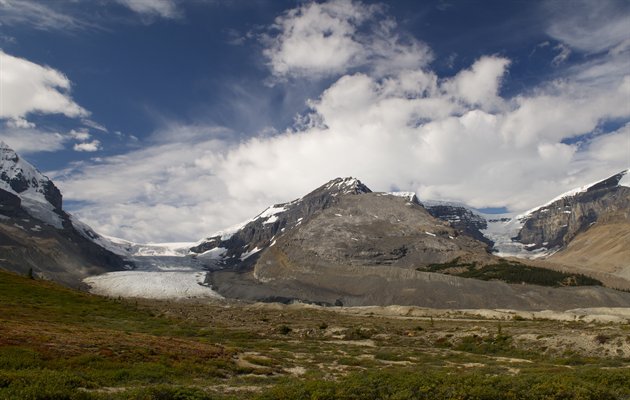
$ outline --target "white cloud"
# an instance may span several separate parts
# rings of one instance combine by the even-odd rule
[[[95,129],[102,132],[108,132],[108,129],[104,126],[90,119],[86,118],[85,118],[81,120],[82,124],[90,128]]]
[[[380,5],[368,5],[350,0],[335,0],[323,3],[309,2],[289,11],[277,18],[273,27],[275,32],[265,38],[268,46],[264,53],[274,76],[282,78],[293,77],[310,78],[340,74],[358,66],[368,66],[377,71],[397,69],[414,68],[425,65],[431,58],[430,50],[426,45],[411,37],[402,38],[395,33],[396,25],[394,21],[384,16]]]
[[[503,75],[505,74],[510,62],[508,59],[500,57],[486,57],[479,58],[469,69],[459,72],[456,76],[445,83],[447,90],[455,96],[472,105],[478,105],[485,109],[490,109],[498,106],[501,102],[498,93]]]
[[[90,134],[87,130],[83,129],[75,130],[73,129],[67,134],[71,137],[77,140],[81,141],[85,141],[91,138]]]
[[[550,17],[547,31],[552,37],[565,43],[572,48],[589,53],[595,53],[609,50],[628,40],[628,30],[630,7],[626,0],[600,0],[596,1],[584,0],[573,0],[567,8],[567,3],[549,0],[544,4]]]
[[[592,161],[600,163],[617,165],[622,167],[626,166],[630,166],[630,124],[627,124],[622,127],[613,133],[595,138],[589,145],[589,151],[583,155],[589,157]]]
[[[569,47],[561,43],[554,47],[554,50],[558,50],[558,54],[552,59],[552,65],[557,66],[565,62],[571,54],[571,51]]]
[[[175,18],[179,17],[180,13],[174,1],[170,0],[116,0],[121,4],[127,7],[136,13],[148,16],[156,16],[164,18]]]
[[[25,59],[12,56],[0,50],[0,118],[16,119],[23,118],[30,113],[63,114],[69,117],[77,117],[89,115],[87,111],[72,100],[70,96],[71,83],[67,77],[57,70],[36,64]]]
[[[101,149],[101,145],[100,141],[96,140],[92,140],[91,142],[87,142],[75,143],[73,147],[74,150],[80,152],[95,152]]]
[[[45,3],[47,2],[24,0],[0,0],[0,23],[8,25],[28,25],[40,30],[59,30],[70,31],[84,29],[90,27],[95,27],[92,24],[66,13],[61,12],[50,6],[54,2]],[[59,5],[59,1],[55,2]]]
[[[362,46],[355,37],[357,26],[370,17],[374,10],[359,3],[344,0],[335,2],[321,3],[312,2],[291,10],[284,15],[276,19],[275,27],[280,33],[274,38],[270,47],[263,53],[270,59],[270,66],[274,74],[279,76],[292,75],[330,74],[343,72],[348,68],[363,62],[365,57]]]
[[[69,139],[61,134],[53,132],[46,132],[31,128],[9,128],[0,130],[0,139],[9,145],[13,149],[20,154],[27,154],[39,152],[51,152],[60,150],[64,148],[64,143]]]
[[[29,121],[23,118],[19,117],[15,118],[13,118],[6,121],[6,126],[10,128],[35,128],[36,124]]]

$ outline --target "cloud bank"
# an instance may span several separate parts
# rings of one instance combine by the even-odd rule
[[[572,22],[584,17],[585,9],[579,7],[550,21],[548,35],[573,53],[600,52],[570,66],[556,65],[562,76],[507,98],[501,91],[514,61],[500,55],[485,55],[451,76],[440,76],[430,68],[431,49],[419,40],[404,36],[382,6],[342,0],[325,3],[306,3],[278,17],[264,40],[269,69],[277,84],[290,84],[291,79],[335,79],[318,97],[308,101],[309,111],[296,119],[295,125],[280,133],[233,142],[223,128],[172,124],[157,132],[140,150],[55,172],[66,198],[80,202],[75,211],[79,217],[107,234],[139,241],[194,240],[253,216],[270,204],[291,200],[337,176],[356,176],[374,190],[412,190],[423,199],[453,200],[479,207],[506,207],[514,211],[528,209],[574,187],[615,173],[630,166],[630,67],[630,46],[624,47],[616,28],[606,32],[590,22],[574,30]],[[583,32],[590,29],[596,37],[616,38],[606,46]],[[595,13],[605,19],[607,12]]]

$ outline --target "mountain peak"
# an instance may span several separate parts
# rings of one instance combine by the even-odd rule
[[[3,141],[0,140],[0,162],[7,161],[16,163],[20,160],[16,152],[7,144]]]
[[[348,177],[342,178],[338,177],[330,181],[319,188],[316,191],[324,190],[333,194],[354,194],[371,193],[372,191],[358,179],[353,177]]]
[[[19,195],[22,197],[27,196],[32,200],[50,203],[55,209],[62,210],[62,197],[60,192],[50,179],[44,175],[36,168],[28,162],[20,157],[9,145],[0,140],[0,189]]]

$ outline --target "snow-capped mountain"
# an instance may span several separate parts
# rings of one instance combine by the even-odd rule
[[[5,142],[0,142],[0,267],[21,273],[31,269],[36,275],[72,286],[80,286],[82,277],[113,270],[123,269],[126,263],[122,258],[106,249],[95,241],[99,236],[85,225],[75,220],[63,210],[62,194],[53,182],[15,152]]]
[[[546,204],[536,208],[516,217],[523,225],[516,237],[517,241],[529,245],[532,249],[545,248],[560,248],[564,247],[578,234],[585,231],[597,222],[604,222],[612,219],[616,220],[620,219],[630,221],[630,178],[628,174],[628,169],[601,181],[572,190],[557,197]]]
[[[0,189],[19,197],[23,208],[27,210],[29,214],[57,228],[62,228],[62,220],[59,214],[62,209],[62,195],[58,188],[54,185],[52,181],[42,174],[34,167],[29,163],[22,159],[5,143],[0,140]]]
[[[611,223],[630,224],[630,177],[629,170],[624,170],[608,178],[570,190],[542,205],[517,215],[499,215],[492,218],[486,215],[487,228],[480,230],[484,235],[494,242],[494,251],[502,256],[513,256],[525,258],[546,258],[566,248],[577,236],[593,227]],[[630,260],[630,250],[626,258]],[[627,248],[630,246],[619,246]]]

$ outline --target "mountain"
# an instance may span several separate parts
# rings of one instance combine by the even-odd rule
[[[85,225],[75,220],[63,210],[62,194],[52,181],[23,159],[4,142],[0,142],[0,268],[24,274],[31,270],[37,276],[75,287],[83,286],[82,279],[88,276],[125,268],[126,262],[118,255],[111,252],[94,241],[100,237]]]
[[[522,226],[515,239],[533,249],[547,248],[554,250],[546,260],[564,265],[569,269],[589,274],[610,282],[610,285],[627,288],[630,286],[630,170],[625,170],[601,181],[575,189],[558,197],[550,202],[527,213],[519,218]]]
[[[548,203],[526,213],[518,218],[524,224],[514,240],[528,244],[532,250],[544,247],[549,248],[564,248],[579,234],[586,231],[597,223],[602,224],[614,222],[630,222],[630,177],[627,170],[596,183],[575,189],[559,196]]]
[[[598,286],[580,287],[546,287],[530,284],[513,285],[501,281],[506,274],[554,274],[549,271],[503,260],[488,253],[487,244],[459,231],[449,222],[434,218],[412,193],[375,193],[355,178],[337,178],[301,198],[288,203],[275,205],[239,227],[210,237],[191,249],[209,270],[205,283],[223,296],[254,301],[301,301],[329,305],[361,306],[366,305],[415,305],[444,308],[480,308],[557,309],[592,306],[627,306],[630,302],[630,295]],[[568,282],[583,279],[573,275],[560,275],[562,280]],[[480,279],[463,278],[467,274]]]
[[[263,249],[271,245],[277,236],[297,227],[304,223],[316,213],[330,207],[342,196],[370,193],[370,189],[358,180],[353,178],[337,178],[320,187],[303,197],[287,203],[277,204],[268,208],[251,220],[241,225],[203,240],[197,245],[191,248],[190,251],[201,256],[220,258],[225,265],[238,265]]]

